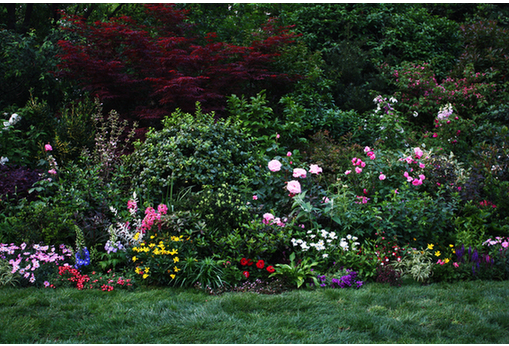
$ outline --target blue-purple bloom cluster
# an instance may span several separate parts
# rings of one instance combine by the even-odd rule
[[[75,267],[77,269],[78,269],[82,266],[86,266],[90,264],[90,255],[88,250],[85,246],[84,248],[77,251],[75,255],[76,262]]]
[[[478,273],[481,263],[485,267],[493,267],[494,263],[494,259],[487,254],[481,254],[480,256],[476,248],[472,249],[471,245],[466,252],[463,244],[460,248],[456,249],[457,263],[472,263],[472,274],[476,276],[476,270]]]
[[[109,255],[110,252],[116,253],[118,250],[125,251],[125,247],[123,245],[120,241],[118,241],[115,243],[109,240],[106,242],[105,249]]]
[[[329,281],[325,275],[318,276],[319,283],[321,281],[320,287],[341,288],[346,288],[350,287],[359,288],[365,283],[362,281],[356,280],[358,273],[350,269],[346,269],[346,274],[341,276],[340,278],[333,278]]]

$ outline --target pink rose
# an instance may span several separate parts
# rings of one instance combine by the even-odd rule
[[[268,163],[268,167],[270,171],[275,172],[280,171],[282,164],[277,160],[273,160]]]
[[[253,200],[257,200],[258,199],[257,195],[253,195],[252,199],[253,197]]]
[[[47,144],[44,146],[45,150],[46,151],[52,151],[52,146],[49,144]]]
[[[307,174],[306,170],[301,168],[295,168],[293,172],[293,177],[298,178],[298,177],[302,178],[306,178],[306,174]]]
[[[422,180],[416,179],[415,178],[412,182],[413,185],[416,186],[422,185]]]
[[[263,216],[263,221],[262,221],[263,223],[268,225],[272,219],[273,221],[274,219],[274,215],[270,213],[265,213]]]
[[[362,172],[362,168],[358,167],[356,167],[355,170],[356,173],[359,174]]]
[[[291,152],[287,152],[287,157],[293,156],[292,155],[292,153]]]
[[[420,173],[419,178],[421,181],[425,180],[425,177],[422,173],[421,175]]]
[[[386,177],[385,175],[381,173],[379,177],[379,179],[383,181],[384,179],[385,181]]]
[[[299,182],[295,180],[294,180],[287,182],[287,189],[290,193],[294,194],[298,194],[301,193],[301,186]]]
[[[367,145],[364,149],[364,152],[367,153],[371,151],[371,150]]]
[[[347,172],[346,170],[344,174],[347,175],[351,173],[351,170],[347,170]]]
[[[420,159],[422,157],[423,153],[423,152],[419,147],[415,147],[417,148],[414,148],[414,152],[416,157],[418,158],[416,159]]]
[[[425,164],[421,163],[420,162],[419,166],[421,169],[425,168]]]
[[[323,171],[322,168],[315,164],[311,164],[310,167],[309,172],[313,174],[318,174],[322,172]]]

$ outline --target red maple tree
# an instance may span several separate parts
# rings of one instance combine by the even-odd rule
[[[105,105],[105,109],[116,109],[124,118],[141,121],[142,126],[152,126],[177,108],[190,112],[194,110],[196,102],[200,102],[204,111],[215,111],[221,113],[225,105],[225,97],[232,94],[243,95],[253,95],[262,89],[277,93],[289,89],[282,87],[300,78],[275,71],[272,63],[279,54],[281,48],[292,43],[297,35],[290,32],[288,27],[281,27],[272,19],[256,34],[250,46],[239,46],[217,41],[215,33],[210,33],[203,37],[194,37],[190,25],[185,22],[186,12],[168,4],[145,4],[146,11],[155,24],[148,28],[125,16],[113,18],[106,22],[87,23],[83,18],[64,14],[68,29],[75,34],[73,39],[58,41],[63,51],[57,75],[79,81],[81,87],[99,98]]]

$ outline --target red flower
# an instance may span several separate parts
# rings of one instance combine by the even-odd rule
[[[269,273],[273,273],[275,270],[275,268],[271,265],[269,265],[266,269]]]
[[[246,258],[242,258],[240,262],[240,264],[244,266],[247,265],[248,261]]]
[[[243,274],[246,278],[246,280],[249,276],[250,275],[248,271],[244,271]]]
[[[253,264],[253,261],[250,259],[247,260],[247,265],[250,266]]]
[[[256,267],[260,269],[264,268],[264,266],[265,264],[263,260],[259,260],[256,264]]]

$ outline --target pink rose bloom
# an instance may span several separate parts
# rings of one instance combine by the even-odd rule
[[[298,178],[298,177],[302,178],[306,178],[306,174],[307,174],[306,170],[301,168],[295,168],[293,172],[293,177]]]
[[[415,147],[417,148],[414,148],[415,156],[418,158],[416,159],[420,159],[422,157],[423,153],[423,152],[419,147]]]
[[[419,178],[421,181],[425,180],[425,177],[422,173],[421,175],[420,173]]]
[[[358,167],[356,167],[355,170],[356,173],[359,174],[362,172],[362,168]]]
[[[385,175],[381,173],[379,177],[379,179],[383,181],[384,179],[385,181],[386,177]]]
[[[47,172],[50,174],[56,175],[57,173],[55,169],[52,169]]]
[[[45,148],[45,151],[52,151],[52,146],[50,144],[46,144],[44,148]]]
[[[371,151],[371,150],[367,145],[364,149],[364,152],[367,153]]]
[[[437,133],[434,133],[433,136],[433,138],[436,138],[437,137]]]
[[[411,182],[415,179],[410,176],[407,177],[407,182]]]
[[[355,157],[351,160],[353,165],[357,165],[357,160],[359,160]]]
[[[311,164],[309,169],[310,173],[314,174],[318,174],[322,172],[323,171],[322,168],[315,164]]]
[[[261,221],[265,224],[270,224],[268,223],[272,220],[274,220],[274,215],[270,213],[265,213],[263,216],[263,221]]]
[[[409,174],[406,170],[403,175],[404,175],[405,178],[408,178],[409,176]]]
[[[360,164],[363,169],[366,165],[365,162],[361,162],[361,164]]]
[[[351,173],[351,170],[347,170],[347,172],[346,170],[344,174],[347,175]]]
[[[294,180],[287,182],[287,189],[290,193],[294,194],[298,194],[301,193],[301,186],[299,182],[295,180]]]
[[[291,152],[287,152],[287,157],[293,156],[292,155],[292,153]]]
[[[370,156],[368,152],[368,156],[371,160],[375,160],[376,159],[376,155],[373,153],[372,152]]]
[[[420,162],[419,166],[421,169],[425,168],[425,164],[421,163]]]
[[[275,172],[280,171],[282,164],[277,160],[273,160],[268,163],[268,167],[270,171]]]
[[[252,199],[253,197],[253,200],[257,200],[258,199],[257,195],[253,195]]]
[[[412,182],[413,185],[416,186],[422,185],[422,181],[418,179],[414,179]]]

